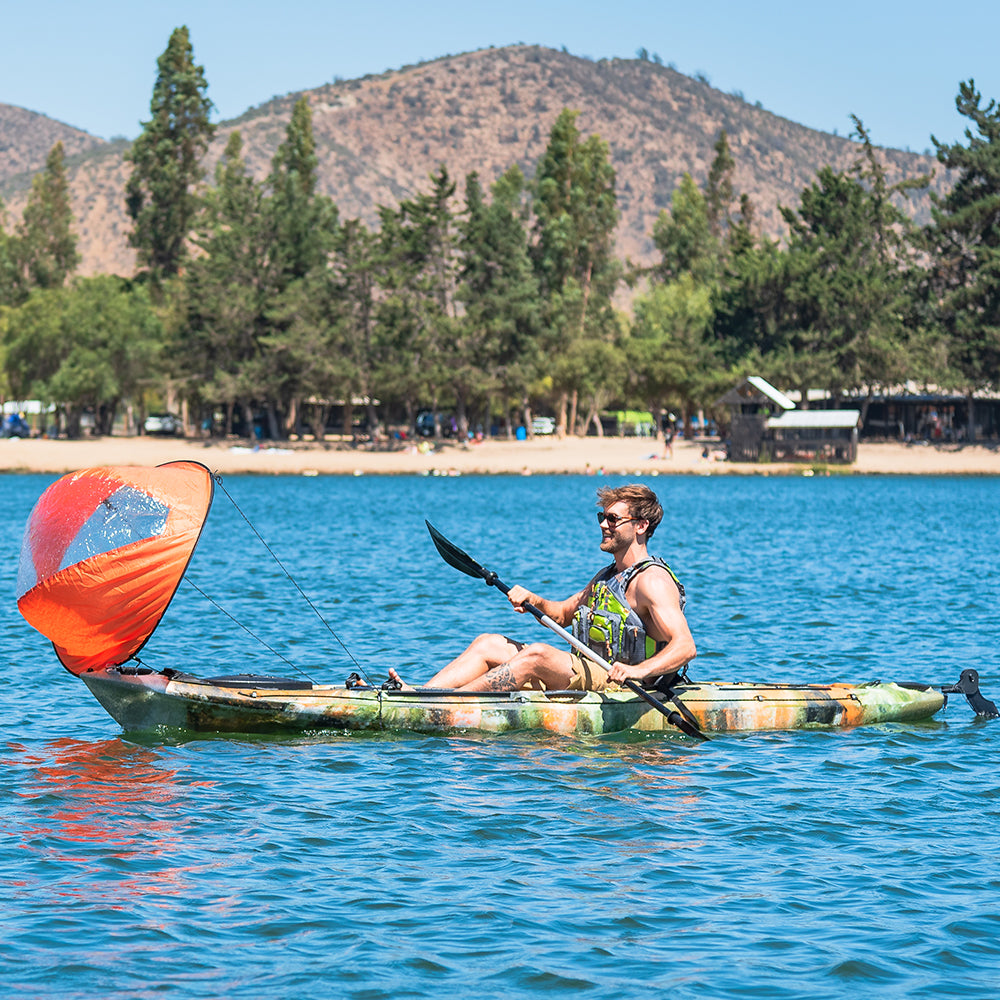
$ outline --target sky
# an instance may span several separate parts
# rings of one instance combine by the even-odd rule
[[[424,4],[399,0],[173,0],[0,0],[0,102],[26,108],[104,138],[135,138],[147,118],[158,58],[176,26],[188,26],[196,62],[203,66],[217,121],[232,118],[272,97],[462,52],[520,43],[545,45],[587,58],[633,58],[641,47],[687,75],[703,74],[713,86],[797,122],[829,133],[851,134],[851,113],[861,117],[875,144],[920,152],[931,149],[931,134],[944,143],[962,142],[967,122],[954,108],[960,82],[973,78],[986,103],[1000,97],[1000,4],[995,0],[969,0],[954,7],[940,0],[760,0],[756,4],[742,0],[604,0],[504,0],[480,6],[467,0],[433,0]]]

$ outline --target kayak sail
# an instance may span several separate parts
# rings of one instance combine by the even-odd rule
[[[87,469],[61,477],[42,494],[29,517],[22,544],[17,583],[18,608],[27,621],[52,642],[61,662],[73,675],[118,665],[135,655],[151,636],[171,600],[188,565],[212,501],[215,486],[210,471],[200,463],[184,461],[154,467],[111,467]]]

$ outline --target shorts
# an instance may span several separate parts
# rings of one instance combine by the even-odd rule
[[[615,682],[608,683],[608,671],[593,661],[574,654],[572,667],[574,676],[569,685],[569,690],[579,690],[599,692],[621,690],[621,685]]]

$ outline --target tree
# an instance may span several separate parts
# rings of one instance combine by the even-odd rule
[[[376,309],[379,343],[385,360],[380,366],[380,386],[403,405],[410,425],[414,427],[418,402],[429,402],[437,418],[443,390],[448,387],[448,362],[453,361],[456,330],[457,235],[451,204],[455,186],[443,164],[431,177],[432,190],[400,203],[397,209],[380,208],[381,224],[378,245],[378,282],[380,293]]]
[[[799,210],[781,209],[790,230],[787,253],[787,338],[778,369],[787,381],[805,391],[812,386],[823,386],[835,394],[843,390],[868,391],[898,382],[906,373],[911,332],[906,323],[907,280],[913,264],[912,225],[892,199],[926,183],[924,176],[888,185],[884,169],[860,120],[855,118],[855,135],[863,144],[860,159],[845,173],[821,167],[815,182],[803,191]]]
[[[476,396],[484,400],[497,389],[502,395],[507,428],[510,435],[509,402],[517,401],[526,427],[531,425],[530,390],[537,378],[539,358],[538,343],[541,316],[538,301],[538,285],[529,256],[523,199],[526,185],[519,167],[510,168],[492,187],[492,200],[487,204],[477,174],[471,173],[466,180],[465,218],[461,226],[461,264],[457,297],[465,311],[458,324],[459,342],[452,374],[452,386],[458,401],[460,433],[466,433],[465,412],[467,401]]]
[[[245,368],[261,353],[271,286],[267,270],[271,241],[263,210],[265,191],[250,175],[242,156],[242,141],[239,132],[234,131],[215,170],[215,186],[209,190],[195,229],[194,241],[200,252],[192,259],[185,276],[185,318],[175,356],[178,361],[172,373],[186,382],[189,397],[198,405],[221,405],[225,411],[224,426],[228,432],[238,409],[248,428],[253,424],[252,405],[258,391],[248,383]]]
[[[721,238],[729,223],[729,214],[734,195],[732,177],[736,166],[730,150],[726,131],[722,129],[714,146],[715,156],[708,175],[706,187],[707,216],[712,233],[717,238]]]
[[[14,304],[18,297],[20,289],[20,282],[18,281],[16,240],[12,234],[8,234],[5,229],[6,213],[2,201],[0,201],[0,307]]]
[[[126,207],[134,226],[129,243],[138,250],[139,264],[147,269],[155,285],[178,274],[186,255],[186,243],[199,206],[194,187],[202,177],[201,161],[216,130],[209,120],[212,104],[206,95],[207,87],[202,66],[195,65],[187,27],[182,26],[173,31],[166,49],[158,60],[158,72],[150,105],[151,117],[124,158],[133,165],[126,186]]]
[[[70,436],[77,436],[84,409],[94,410],[97,433],[110,434],[118,408],[125,399],[137,399],[144,381],[155,368],[160,348],[162,328],[146,290],[114,276],[79,279],[71,288],[35,289],[24,304],[4,316],[5,366],[11,388],[18,398],[37,398],[60,409]]]
[[[267,183],[271,193],[263,205],[270,246],[267,250],[268,272],[267,332],[262,341],[263,352],[248,365],[247,373],[258,388],[268,421],[270,438],[284,437],[296,426],[303,396],[316,394],[302,383],[303,362],[315,373],[316,350],[331,334],[325,319],[313,310],[302,311],[305,287],[313,288],[326,285],[325,272],[338,230],[338,213],[333,201],[317,192],[318,161],[308,100],[303,97],[296,102],[283,140],[274,157]],[[328,379],[321,375],[320,380],[325,386]]]
[[[536,223],[535,230],[534,261],[543,300],[548,337],[547,352],[554,357],[552,376],[560,392],[558,425],[560,433],[575,429],[575,402],[580,388],[577,382],[578,367],[570,361],[578,353],[569,349],[576,339],[613,340],[618,330],[611,299],[621,277],[621,266],[613,254],[613,238],[618,219],[614,169],[610,164],[607,145],[596,134],[582,141],[575,122],[579,113],[564,109],[554,123],[546,150],[539,162],[533,187]]]
[[[637,298],[628,352],[635,390],[654,412],[676,409],[686,414],[703,407],[724,390],[724,371],[709,336],[714,313],[711,287],[697,281],[691,273],[685,273],[675,280],[654,285],[648,294]]]
[[[652,239],[661,256],[660,264],[653,269],[653,278],[663,281],[674,280],[687,272],[699,283],[714,284],[718,279],[720,252],[720,241],[714,232],[709,203],[705,196],[698,188],[690,174],[685,173],[672,195],[670,212],[662,211],[654,225]]]
[[[377,241],[373,234],[358,220],[350,220],[340,228],[329,272],[334,293],[332,297],[337,304],[337,356],[344,388],[344,435],[351,432],[354,396],[361,399],[366,409],[367,427],[374,428],[377,424],[375,394],[380,358],[375,325],[376,257]]]
[[[721,289],[713,321],[713,337],[723,365],[741,370],[760,369],[762,357],[774,357],[784,348],[793,310],[788,301],[788,256],[777,241],[755,235],[752,230],[752,218],[748,206],[744,204],[739,222],[731,228],[721,281]]]
[[[72,229],[73,215],[62,143],[58,141],[48,154],[44,171],[35,176],[18,233],[19,276],[25,287],[53,288],[62,286],[77,267],[79,260],[76,237]]]
[[[958,173],[957,181],[946,196],[933,198],[932,222],[926,233],[936,257],[930,275],[932,300],[937,299],[939,319],[948,336],[949,362],[956,380],[971,394],[977,389],[996,386],[1000,380],[1000,106],[992,99],[985,107],[972,79],[962,83],[956,101],[957,110],[975,126],[965,129],[966,144],[945,145],[932,136],[940,163]],[[974,411],[969,405],[970,436],[974,435]]]
[[[337,210],[332,200],[317,193],[318,160],[308,100],[303,96],[295,104],[283,141],[275,153],[267,183],[270,190],[267,211],[272,229],[273,246],[271,254],[276,283],[283,288],[295,280],[302,279],[314,268],[325,264],[337,222]]]

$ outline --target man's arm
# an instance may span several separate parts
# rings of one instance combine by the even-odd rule
[[[546,615],[559,625],[565,627],[570,624],[577,609],[589,595],[592,584],[588,584],[585,589],[561,601],[548,600],[537,595],[518,585],[512,586],[507,596],[516,611],[524,613],[524,604],[529,603],[540,609]]]
[[[668,572],[660,567],[651,567],[636,575],[634,592],[630,601],[645,625],[649,635],[658,642],[666,642],[665,647],[648,659],[632,666],[615,662],[608,679],[615,681],[629,679],[641,681],[676,672],[695,657],[697,650],[681,607],[678,587]]]

